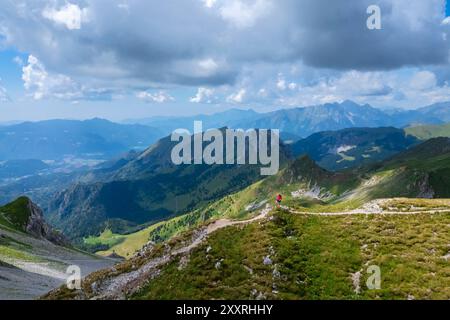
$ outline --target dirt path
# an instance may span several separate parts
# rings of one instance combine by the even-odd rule
[[[203,243],[207,236],[221,229],[231,226],[244,225],[265,219],[272,210],[273,208],[268,205],[265,209],[261,210],[259,215],[249,220],[238,221],[226,219],[220,219],[210,224],[205,228],[196,234],[190,244],[186,246],[173,251],[161,257],[153,259],[138,269],[118,276],[117,277],[108,279],[101,284],[97,284],[95,290],[97,299],[125,299],[127,295],[129,295],[137,291],[142,284],[155,277],[160,273],[159,268],[170,261],[175,256],[187,254]]]
[[[403,211],[405,212],[397,211],[369,211],[361,209],[351,210],[353,211],[339,212],[323,212],[315,213],[309,212],[297,211],[291,208],[284,206],[281,207],[293,214],[305,215],[314,216],[335,216],[358,215],[414,215],[424,213],[450,213],[450,209],[437,209],[433,210],[411,211]]]

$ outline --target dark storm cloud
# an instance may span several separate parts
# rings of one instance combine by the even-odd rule
[[[297,22],[293,24],[294,31],[299,35],[294,45],[297,49],[298,58],[302,59],[306,64],[321,68],[369,70],[379,70],[399,68],[405,66],[412,66],[447,63],[449,49],[448,41],[443,38],[442,17],[442,1],[388,1],[358,0],[354,1],[342,0],[329,1],[325,0],[309,0],[297,1],[291,0],[290,9]],[[377,4],[381,10],[382,30],[369,30],[366,25],[368,15],[366,11],[371,4]]]
[[[34,55],[51,71],[77,78],[86,78],[131,85],[144,83],[215,86],[234,83],[244,66],[250,66],[256,62],[273,65],[294,63],[300,61],[312,67],[339,70],[382,70],[400,68],[404,66],[420,66],[448,63],[449,44],[444,35],[446,26],[441,25],[444,9],[444,0],[390,0],[276,0],[216,0],[209,8],[203,0],[129,1],[117,1],[95,0],[71,1],[80,9],[79,26],[64,23],[64,16],[56,15],[68,3],[64,1],[16,1],[0,0],[2,8],[0,15],[0,33],[6,37],[7,44]],[[382,30],[370,30],[366,29],[367,7],[372,4],[379,4],[382,14]],[[46,10],[53,14],[42,14]]]

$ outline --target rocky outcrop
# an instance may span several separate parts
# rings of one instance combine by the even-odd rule
[[[46,239],[54,244],[59,245],[65,246],[69,245],[69,241],[60,233],[55,230],[47,224],[44,218],[42,210],[34,203],[28,199],[27,208],[29,215],[26,227],[26,232],[31,235],[37,238]]]
[[[419,184],[418,186],[419,190],[419,194],[417,196],[418,198],[433,199],[435,195],[435,193],[429,181],[429,174],[426,174],[420,182],[419,180]]]

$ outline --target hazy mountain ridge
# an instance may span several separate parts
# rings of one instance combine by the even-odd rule
[[[27,122],[9,126],[0,127],[0,160],[21,159],[55,160],[70,156],[98,159],[106,159],[134,148],[143,149],[158,139],[161,134],[157,129],[146,126],[134,125],[122,125],[100,119],[94,119],[85,121],[67,120],[52,120],[37,122]]]
[[[253,128],[278,129],[285,135],[292,135],[305,138],[313,133],[357,127],[387,127],[391,126],[401,128],[415,123],[440,124],[450,121],[450,102],[439,103],[413,110],[395,109],[388,109],[384,110],[372,107],[368,104],[360,105],[352,101],[348,100],[341,103],[330,103],[322,105],[285,109],[264,113],[258,113],[252,110],[243,110],[235,109],[211,115],[201,115],[189,117],[160,117],[138,120],[129,120],[125,123],[139,123],[153,126],[163,129],[167,134],[178,128],[185,128],[192,131],[193,121],[198,120],[203,121],[204,129],[226,127],[248,129]]]
[[[9,160],[7,161],[0,162],[0,181],[3,179],[7,179],[26,176],[36,174],[40,172],[49,168],[49,165],[39,160]]]
[[[296,142],[291,147],[295,156],[307,154],[322,167],[329,170],[339,170],[353,168],[386,159],[419,143],[421,141],[416,138],[407,134],[404,130],[391,127],[385,128],[357,128],[345,129],[337,131],[329,131],[317,133]]]

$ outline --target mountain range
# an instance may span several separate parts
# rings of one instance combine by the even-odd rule
[[[21,159],[56,160],[67,158],[101,159],[105,160],[133,149],[142,150],[158,140],[180,128],[192,130],[194,121],[203,121],[203,130],[227,127],[237,129],[279,129],[283,140],[292,142],[318,132],[331,131],[359,127],[391,127],[401,128],[416,124],[442,124],[450,121],[450,103],[441,103],[414,110],[381,110],[368,105],[360,105],[350,101],[314,106],[280,110],[267,113],[259,113],[255,111],[234,109],[210,115],[201,115],[186,117],[159,117],[137,120],[128,120],[123,124],[113,123],[107,120],[97,119],[83,121],[71,120],[52,120],[36,122],[27,122],[0,126],[0,161]]]
[[[330,103],[322,105],[279,110],[267,113],[258,113],[252,110],[241,110],[235,109],[211,115],[202,115],[190,117],[160,117],[137,120],[127,120],[126,123],[138,123],[153,126],[162,130],[165,134],[169,134],[174,130],[180,128],[191,129],[195,120],[202,120],[204,129],[226,127],[248,129],[253,128],[278,129],[286,136],[285,140],[294,137],[305,138],[314,133],[358,127],[387,127],[391,126],[401,128],[414,124],[442,124],[450,121],[450,102],[436,104],[414,110],[395,109],[391,110],[383,110],[373,107],[368,104],[360,105],[352,101],[348,100],[341,103]]]
[[[98,234],[107,229],[117,233],[127,233],[137,228],[202,208],[219,199],[242,190],[263,178],[259,173],[259,166],[245,165],[199,165],[191,166],[187,165],[175,166],[171,160],[171,150],[175,144],[167,136],[141,153],[134,153],[107,168],[91,172],[84,178],[79,178],[78,182],[56,195],[50,202],[47,208],[48,219],[72,239],[79,241],[85,237]],[[295,143],[281,146],[281,169],[294,159],[304,156],[317,162],[323,170],[333,171],[346,169],[351,172],[387,160],[395,155],[415,147],[422,142],[416,137],[406,134],[404,130],[393,128],[355,128],[336,131],[318,133]],[[334,181],[328,175],[325,180]],[[335,173],[340,177],[344,173]],[[351,174],[351,180],[357,177]],[[311,173],[317,171],[310,168]]]
[[[54,197],[48,206],[48,219],[70,237],[76,240],[86,236],[97,234],[106,228],[110,228],[116,232],[127,232],[134,227],[144,224],[149,224],[188,212],[234,192],[241,190],[261,178],[259,165],[174,165],[171,159],[171,151],[177,143],[171,141],[171,137],[166,137],[139,154],[135,154],[127,159],[121,159],[110,168],[90,173],[89,178],[83,179],[64,190]],[[288,148],[281,143],[280,150],[280,164],[285,163],[290,156]]]

